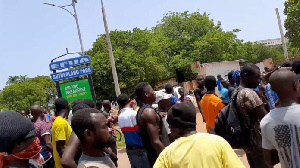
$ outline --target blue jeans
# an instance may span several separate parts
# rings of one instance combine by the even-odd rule
[[[136,149],[132,150],[126,149],[127,154],[131,165],[131,168],[150,168],[148,161],[147,154],[146,150],[144,149]]]

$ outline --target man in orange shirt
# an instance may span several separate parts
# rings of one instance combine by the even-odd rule
[[[201,103],[201,106],[203,113],[204,118],[206,122],[206,128],[208,133],[214,134],[215,122],[215,120],[220,111],[224,106],[221,99],[215,94],[215,89],[217,85],[216,82],[216,78],[213,76],[206,76],[204,81],[207,91],[205,95],[203,97],[200,103]]]

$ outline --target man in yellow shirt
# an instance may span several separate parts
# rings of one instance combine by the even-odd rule
[[[57,98],[55,102],[55,112],[56,118],[53,124],[52,129],[52,138],[53,154],[55,162],[55,167],[58,168],[62,168],[61,161],[62,156],[65,148],[66,148],[72,132],[72,129],[68,122],[67,118],[69,114],[69,108],[68,101],[63,98]]]
[[[167,120],[170,126],[171,134],[176,140],[162,151],[156,161],[154,168],[234,168],[243,168],[245,167],[226,140],[221,137],[215,135],[204,133],[196,133],[196,110],[191,102],[185,102],[183,103],[175,104],[168,112]]]

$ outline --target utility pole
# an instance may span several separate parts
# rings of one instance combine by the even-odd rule
[[[109,34],[108,26],[107,24],[105,10],[103,4],[103,0],[101,0],[101,4],[102,8],[103,19],[106,35],[107,51],[108,49],[110,61],[112,69],[112,73],[115,86],[115,90],[116,96],[117,97],[121,94],[119,85],[118,80],[117,72],[116,70],[115,63],[112,50],[112,47]]]
[[[80,29],[77,15],[75,5],[76,2],[77,4],[77,0],[72,0],[72,4],[74,11],[74,15],[73,15],[76,21],[76,22],[78,33],[80,43],[82,54],[83,56],[85,54],[83,45],[82,40],[81,33]]]
[[[284,53],[284,55],[287,61],[289,60],[288,55],[286,43],[285,43],[283,31],[280,17],[278,10],[278,8],[275,9],[276,12],[278,23],[279,28],[281,36],[282,45]]]

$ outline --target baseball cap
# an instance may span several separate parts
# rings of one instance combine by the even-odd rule
[[[181,103],[178,103],[172,106],[170,110],[168,111],[167,122],[168,122],[170,126],[177,128],[189,130],[191,130],[191,131],[196,129],[196,110],[194,106],[191,102],[185,102]]]
[[[6,112],[1,112],[0,115],[0,152],[7,152],[10,150],[11,144],[18,140],[26,139],[34,136],[35,134],[35,130],[34,126],[31,121],[20,114],[16,112],[10,111]]]

